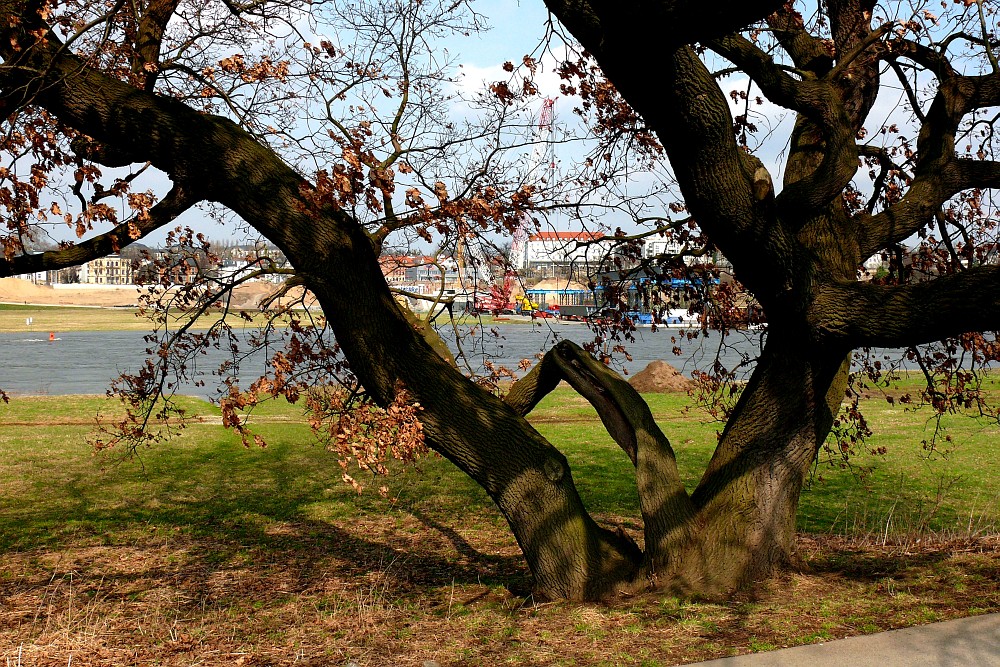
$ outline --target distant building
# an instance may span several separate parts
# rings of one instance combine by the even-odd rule
[[[282,251],[272,244],[264,242],[252,244],[240,244],[232,245],[212,244],[211,249],[212,253],[218,257],[221,262],[234,262],[245,265],[249,263],[260,263],[263,269],[272,266],[280,268],[287,265],[287,260]],[[260,260],[271,260],[265,263]]]
[[[201,270],[199,264],[198,259],[193,257],[173,257],[158,269],[161,280],[166,277],[168,282],[175,285],[196,283],[201,274]]]
[[[134,272],[132,260],[124,258],[117,254],[113,254],[108,256],[90,261],[81,265],[79,275],[79,283],[84,284],[113,285],[132,285],[134,281]]]
[[[210,263],[208,257],[203,251],[174,248],[165,249],[148,249],[142,253],[142,258],[135,261],[134,278],[136,282],[170,284],[176,285],[196,283],[202,276],[218,274],[218,268],[214,263]]]
[[[54,271],[40,271],[36,272],[19,275],[21,279],[29,281],[37,285],[45,285],[55,281],[53,278]]]
[[[414,257],[403,255],[384,255],[379,258],[380,268],[386,280],[389,285],[396,285],[408,282],[407,271],[418,261]]]
[[[542,278],[553,277],[570,277],[581,279],[596,272],[612,251],[613,239],[601,233],[556,231],[546,231],[530,236],[526,244],[524,271],[530,276]]]
[[[380,267],[386,280],[390,285],[411,284],[425,282],[440,285],[442,278],[446,284],[452,285],[458,281],[458,263],[451,257],[438,258],[422,255],[413,256],[407,255],[384,255],[379,258]]]
[[[648,259],[664,255],[678,255],[683,249],[683,245],[677,241],[672,239],[654,238],[646,238],[643,244],[643,258]]]
[[[440,283],[442,277],[447,284],[454,284],[458,279],[458,263],[451,257],[436,258],[429,256],[418,256],[413,258],[406,272],[406,281],[411,282],[417,282],[426,281]]]
[[[685,244],[673,239],[657,238],[646,238],[643,243],[642,255],[644,259],[650,259],[661,256],[680,255],[685,249]],[[684,256],[682,260],[685,266],[691,266],[712,263],[718,266],[724,261],[719,253],[715,252],[696,256],[689,254]],[[689,247],[688,252],[692,251]]]

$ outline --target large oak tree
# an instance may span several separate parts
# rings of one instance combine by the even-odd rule
[[[377,161],[361,149],[357,119],[327,117],[345,160],[334,166],[295,142],[269,146],[266,125],[253,115],[255,97],[218,84],[227,74],[241,85],[296,75],[260,52],[218,60],[215,70],[198,64],[199,36],[238,46],[241,17],[298,19],[296,3],[224,3],[199,13],[178,0],[107,4],[99,9],[21,0],[1,0],[0,77],[8,143],[33,138],[24,149],[42,166],[5,190],[10,226],[0,276],[66,266],[102,255],[169,222],[200,201],[226,207],[280,248],[294,268],[295,281],[315,293],[353,373],[376,403],[388,407],[401,396],[419,403],[423,438],[485,489],[507,520],[534,575],[538,592],[552,598],[593,599],[654,587],[709,594],[730,592],[794,563],[795,514],[800,491],[845,397],[852,349],[879,346],[903,348],[998,327],[1000,268],[983,261],[981,221],[990,217],[989,190],[1000,185],[1000,164],[993,160],[992,116],[1000,102],[995,15],[986,1],[894,16],[871,0],[831,1],[806,18],[792,2],[620,2],[547,0],[549,10],[601,69],[566,69],[567,76],[606,77],[616,91],[593,102],[636,111],[621,133],[652,133],[666,155],[687,209],[709,242],[731,261],[736,277],[759,302],[769,323],[766,343],[721,435],[717,450],[696,489],[689,494],[680,480],[673,450],[641,398],[619,377],[573,344],[559,343],[501,399],[471,381],[432,346],[396,304],[378,265],[378,251],[395,225],[447,231],[447,221],[477,215],[506,227],[521,214],[498,214],[503,196],[480,187],[459,194],[425,183],[438,200],[429,208],[415,189],[401,211],[388,181],[409,143],[390,119],[391,157]],[[623,533],[599,526],[580,501],[566,458],[531,427],[524,416],[563,379],[595,405],[613,438],[634,464],[643,523],[642,547]],[[90,179],[95,164],[113,167],[147,163],[166,173],[174,185],[156,204],[132,201],[142,214],[71,248],[31,255],[18,241],[40,208],[38,181],[75,167],[76,184]],[[750,78],[768,101],[794,114],[780,187],[742,139],[753,129],[746,115],[735,118],[720,82],[736,71]],[[877,252],[889,252],[931,228],[943,248],[926,280],[858,281],[859,265]],[[896,76],[917,133],[895,145],[865,141],[886,76]],[[310,180],[291,157],[299,147],[319,166]],[[357,212],[365,199],[383,214],[375,227]],[[372,80],[372,62],[351,62],[355,74]],[[181,23],[190,41],[170,40],[168,28]],[[514,193],[503,201],[509,209],[528,204]],[[386,96],[419,95],[405,85]],[[399,39],[400,62],[414,43]],[[96,195],[84,207],[97,218]],[[200,89],[216,106],[198,103]]]

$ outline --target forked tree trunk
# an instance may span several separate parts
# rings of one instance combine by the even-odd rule
[[[306,276],[327,313],[338,338],[366,386],[386,401],[400,381],[423,407],[421,418],[430,444],[484,488],[508,522],[535,577],[538,593],[548,598],[599,599],[655,587],[706,595],[722,595],[793,563],[795,517],[800,489],[844,397],[847,352],[822,349],[775,329],[726,427],[715,455],[697,489],[689,496],[680,479],[673,451],[641,398],[625,381],[571,343],[558,344],[528,376],[515,385],[504,403],[468,381],[417,335],[392,301],[364,235],[327,245],[323,279]],[[566,459],[522,418],[563,378],[594,404],[613,438],[635,466],[644,531],[642,551],[628,536],[598,526],[578,497]],[[316,260],[316,245],[309,254]]]
[[[848,362],[847,352],[801,349],[802,342],[782,341],[780,333],[771,338],[722,435],[718,449],[697,489],[689,497],[680,482],[673,451],[649,413],[647,406],[628,384],[567,342],[555,347],[532,373],[514,387],[507,401],[521,412],[527,412],[561,379],[567,380],[596,407],[610,434],[635,464],[640,509],[644,523],[644,553],[638,573],[611,585],[591,587],[608,592],[634,592],[654,586],[683,594],[721,596],[794,565],[796,511],[802,485],[833,422],[845,393]]]
[[[795,563],[795,517],[802,486],[830,429],[845,395],[849,358],[847,351],[795,350],[777,336],[772,335],[752,376],[726,426],[719,445],[692,498],[697,508],[703,537],[701,556],[711,581],[707,587],[723,591],[736,589]]]

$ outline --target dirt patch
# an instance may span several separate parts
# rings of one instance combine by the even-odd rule
[[[26,280],[15,278],[2,278],[0,282],[0,302],[32,304],[81,306],[101,306],[105,307],[130,306],[137,304],[138,292],[137,287],[113,287],[93,289],[83,288],[74,288],[56,289],[47,285],[36,285]]]
[[[57,289],[47,285],[37,285],[19,278],[2,278],[0,282],[0,302],[20,304],[115,307],[124,307],[137,306],[141,289],[134,286],[89,288],[85,287],[67,287]],[[260,303],[279,290],[279,285],[263,282],[243,284],[234,290],[230,304],[230,308],[251,310],[259,308]],[[283,305],[303,299],[303,288],[294,288],[278,302]],[[305,301],[311,304],[314,300],[311,294],[306,294]]]
[[[825,536],[800,536],[799,545],[807,571],[786,574],[730,601],[693,601],[652,593],[604,605],[535,601],[530,595],[530,577],[512,539],[498,523],[468,523],[393,510],[387,517],[357,517],[341,522],[221,523],[213,535],[184,525],[133,524],[125,534],[90,536],[79,530],[56,548],[7,553],[0,563],[0,662],[63,667],[69,664],[245,665],[393,665],[418,667],[432,660],[444,667],[472,665],[639,664],[671,665],[835,639],[998,610],[1000,555],[991,541],[908,554],[876,546],[846,545]]]
[[[694,387],[693,381],[682,375],[677,369],[663,361],[657,360],[652,362],[644,369],[633,376],[629,382],[639,393],[663,393],[686,392]]]

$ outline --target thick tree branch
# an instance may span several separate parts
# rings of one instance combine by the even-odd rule
[[[689,209],[702,228],[736,268],[742,282],[762,297],[787,281],[786,263],[792,255],[790,232],[772,215],[773,191],[766,168],[757,159],[747,155],[738,144],[734,135],[728,102],[709,71],[691,48],[684,48],[675,52],[665,71],[665,95],[654,108],[641,113],[655,128],[667,152]],[[760,262],[762,254],[774,261]]]
[[[693,515],[693,506],[680,478],[674,453],[667,438],[656,423],[647,404],[629,383],[570,341],[562,341],[549,351],[530,373],[512,387],[504,401],[521,414],[526,414],[561,381],[565,380],[594,406],[609,433],[635,465],[640,504],[645,526],[647,557],[656,563],[658,554],[665,554],[686,534],[684,526]]]
[[[830,20],[833,43],[837,64],[825,78],[839,88],[844,108],[851,124],[851,128],[856,131],[860,129],[871,111],[879,91],[880,79],[878,54],[882,48],[880,39],[892,29],[894,22],[887,21],[873,30],[872,25],[875,0],[829,0],[825,6]]]
[[[821,161],[811,173],[802,178],[787,183],[776,199],[780,213],[789,219],[802,219],[812,212],[823,208],[839,195],[857,170],[856,151],[852,124],[836,88],[829,81],[808,78],[798,81],[776,65],[772,57],[762,51],[748,39],[739,35],[730,35],[708,42],[709,47],[748,73],[772,102],[793,110],[809,119],[823,133],[825,149]]]
[[[1000,162],[957,158],[955,147],[955,137],[962,119],[975,109],[1000,105],[1000,76],[993,75],[975,76],[958,75],[936,54],[925,48],[906,42],[893,42],[890,50],[894,53],[903,54],[926,66],[933,66],[940,79],[936,95],[924,117],[918,137],[914,179],[904,197],[887,209],[874,216],[858,217],[859,243],[865,256],[891,244],[903,241],[929,222],[945,201],[962,190],[975,187],[997,187],[1000,180]]]
[[[844,55],[866,40],[870,36],[873,11],[876,4],[876,0],[828,0],[827,11],[831,25],[831,33],[837,53],[838,60],[842,60]],[[892,22],[887,22],[888,28],[892,28]]]
[[[857,216],[861,254],[866,257],[881,249],[904,241],[932,221],[933,217],[947,200],[957,193],[970,188],[1000,188],[1000,162],[955,158],[944,162],[938,170],[932,170],[924,166],[910,185],[906,195],[899,201],[874,216]]]
[[[891,62],[903,58],[910,60],[931,72],[941,81],[959,76],[947,56],[945,49],[937,50],[911,40],[897,38],[889,41],[886,45],[885,52],[881,54],[882,59]]]
[[[587,49],[596,54],[612,52],[617,44],[631,45],[625,53],[652,51],[662,54],[679,46],[709,39],[734,32],[764,18],[782,6],[781,0],[729,0],[708,4],[694,0],[646,0],[624,4],[607,0],[545,0],[547,7]],[[639,57],[635,62],[655,62]]]
[[[961,189],[976,188],[1000,188],[1000,161],[996,161],[969,159],[957,159],[954,164],[956,179],[954,186]]]
[[[771,102],[805,115],[817,122],[830,122],[831,114],[827,87],[814,78],[799,80],[793,77],[776,63],[773,58],[748,39],[738,34],[732,34],[709,41],[706,45],[736,65],[738,69],[747,73],[761,89]]]
[[[779,43],[791,57],[797,68],[803,70],[812,72],[818,76],[824,75],[833,65],[833,56],[832,49],[818,39],[809,34],[804,27],[801,14],[786,6],[766,19]]]
[[[789,265],[793,231],[773,216],[774,188],[762,187],[770,180],[761,162],[748,156],[735,139],[729,103],[711,74],[691,47],[676,48],[676,44],[723,36],[753,20],[763,18],[780,7],[778,3],[725,3],[709,7],[670,2],[629,4],[580,0],[547,0],[547,6],[597,60],[609,80],[659,138],[668,156],[689,209],[723,254],[732,262],[742,283],[761,298],[783,291],[795,272]],[[645,69],[635,63],[658,63],[662,76],[653,86]],[[719,21],[705,19],[719,11]]]
[[[818,341],[851,347],[903,347],[930,342],[972,331],[1000,330],[1000,266],[982,266],[911,285],[897,286],[881,286],[868,283],[832,284],[821,287],[811,308]]]
[[[871,48],[895,26],[891,23],[886,23],[872,31],[865,23],[862,32],[854,39],[850,40],[850,46],[844,48],[838,52],[836,66],[828,73],[828,78],[833,79],[847,75],[849,70],[860,61],[867,61],[874,62],[873,56],[879,50]]]
[[[753,227],[752,169],[742,158],[743,153],[733,137],[731,116],[727,102],[711,75],[694,52],[685,46],[672,55],[670,49],[699,39],[699,26],[705,27],[706,39],[723,25],[733,25],[735,17],[753,8],[755,4],[724,3],[708,9],[686,2],[644,2],[626,7],[603,0],[550,0],[546,5],[595,57],[608,77],[628,102],[658,134],[673,161],[697,163],[701,159],[708,160],[704,172],[715,170],[719,175],[706,179],[695,176],[690,181],[718,187],[720,179],[733,188],[741,180],[743,192],[730,192],[726,199],[730,204],[730,215],[698,217],[702,224],[712,224],[709,218],[724,218],[731,224]],[[659,85],[651,85],[643,69],[634,67],[636,62],[663,63],[663,76]],[[711,206],[718,193],[691,191],[681,185],[693,206]],[[714,25],[705,20],[705,11],[725,13],[727,17]],[[759,19],[769,13],[764,2],[757,9]],[[678,31],[673,47],[663,35]],[[650,32],[650,39],[642,39],[636,30]],[[692,16],[681,28],[678,16]]]
[[[138,79],[143,81],[144,90],[153,91],[159,71],[159,63],[162,40],[169,22],[181,0],[149,0],[148,4],[141,10],[135,44],[135,53],[132,64],[132,72]]]
[[[580,347],[570,341],[563,341],[550,350],[527,376],[513,385],[504,401],[519,413],[526,414],[562,380],[566,380],[595,407],[610,435],[635,465],[637,457],[637,441],[636,428],[621,399],[638,401],[645,408],[645,404],[630,385],[604,366],[595,361]],[[673,453],[666,438],[653,423],[668,456],[672,459]]]
[[[918,160],[918,171],[924,165],[935,165],[952,158],[955,150],[955,135],[962,120],[971,110],[1000,105],[1000,76],[992,75],[983,76],[956,76],[941,80],[935,98],[928,110],[918,136],[917,146]]]
[[[148,211],[148,216],[144,217],[137,216],[132,220],[120,224],[113,229],[96,237],[67,248],[35,254],[20,255],[8,260],[0,259],[0,277],[4,277],[46,270],[55,270],[78,265],[117,252],[122,248],[169,224],[196,202],[183,191],[182,187],[175,186],[165,197]]]

